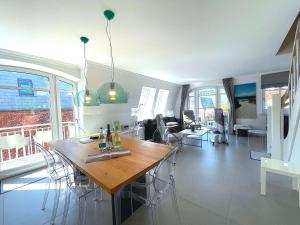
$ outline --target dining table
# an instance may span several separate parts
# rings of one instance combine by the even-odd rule
[[[99,145],[100,141],[98,140],[92,140],[91,142],[81,143],[79,138],[75,138],[64,140],[58,140],[51,145],[54,149],[62,154],[72,162],[80,171],[91,179],[96,185],[100,187],[110,195],[111,199],[112,221],[112,225],[119,225],[127,218],[120,214],[124,212],[123,205],[123,201],[121,207],[122,193],[123,189],[140,178],[145,176],[146,173],[157,166],[171,150],[170,145],[161,144],[148,141],[140,140],[136,137],[120,135],[122,146],[121,144],[121,149],[125,149],[130,151],[130,155],[105,160],[86,163],[87,158],[91,155],[94,155],[100,153]]]

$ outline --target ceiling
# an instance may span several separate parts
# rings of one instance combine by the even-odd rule
[[[57,1],[35,0],[1,0],[0,48],[16,51],[69,63],[78,64],[82,61],[82,46],[79,40],[80,36],[84,35],[90,38],[87,48],[87,54],[88,60],[109,65],[109,53],[108,42],[105,35],[105,20],[103,16],[103,10],[108,8],[115,11],[116,16],[111,25],[113,48],[116,67],[148,76],[177,83],[186,83],[198,81],[214,80],[227,77],[282,70],[288,68],[290,63],[290,55],[275,55],[300,8],[300,0],[251,0],[157,0],[145,1],[137,0],[109,0],[105,1],[97,0],[63,0]]]

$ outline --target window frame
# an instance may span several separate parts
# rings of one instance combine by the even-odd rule
[[[63,139],[62,128],[61,107],[59,94],[60,94],[58,85],[60,80],[69,83],[73,85],[74,91],[74,95],[78,89],[78,82],[67,79],[55,74],[51,74],[46,72],[33,69],[11,66],[0,65],[0,71],[23,73],[39,76],[43,76],[48,78],[49,82],[48,88],[22,88],[17,85],[15,86],[10,86],[0,85],[0,89],[19,90],[28,90],[45,92],[49,92],[49,103],[50,121],[52,133],[53,141]],[[74,117],[76,121],[80,122],[79,112],[77,107],[74,107],[74,111],[75,113]]]
[[[185,104],[185,109],[190,109],[190,105],[189,104],[189,100],[188,98],[190,97],[189,94],[190,92],[194,92],[195,104],[194,109],[191,109],[192,110],[194,111],[195,117],[197,122],[199,122],[199,111],[197,110],[201,109],[199,107],[199,90],[202,89],[215,89],[216,106],[213,108],[221,108],[221,93],[220,89],[224,89],[224,87],[222,86],[200,86],[202,87],[197,87],[189,90],[188,93],[187,97]],[[211,107],[210,109],[212,109]],[[226,92],[225,93],[226,95]],[[230,105],[229,106],[230,108]]]

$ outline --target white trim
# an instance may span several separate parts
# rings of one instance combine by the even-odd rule
[[[0,59],[0,67],[1,65],[4,66],[17,67],[25,69],[30,69],[51,74],[60,76],[76,82],[80,81],[80,78],[78,78],[74,76],[64,72],[54,69],[44,66],[38,65],[31,63],[22,62],[14,60],[2,59]]]

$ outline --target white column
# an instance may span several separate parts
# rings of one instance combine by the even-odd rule
[[[271,141],[270,146],[271,144],[271,150],[272,158],[280,160],[282,160],[282,154],[281,135],[281,99],[280,95],[277,94],[272,96],[271,118]]]
[[[270,106],[269,106],[267,110],[267,152],[270,153],[272,152],[272,144],[271,146],[272,142],[272,123],[271,119],[272,115],[271,112],[272,110]]]

